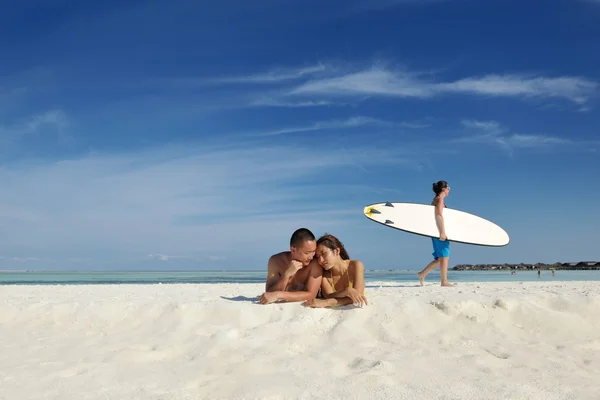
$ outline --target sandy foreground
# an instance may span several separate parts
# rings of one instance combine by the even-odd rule
[[[442,288],[433,281],[420,288],[416,283],[368,283],[367,292],[370,305],[364,308],[310,309],[296,303],[261,305],[256,302],[263,284],[110,285],[78,286],[0,286],[0,399],[322,399],[598,399],[600,395],[600,282],[460,283],[456,288]]]

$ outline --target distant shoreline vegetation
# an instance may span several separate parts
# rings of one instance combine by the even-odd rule
[[[600,261],[582,261],[578,262],[558,263],[548,264],[542,263],[528,264],[524,263],[514,264],[459,264],[451,268],[451,270],[458,271],[496,270],[600,270]]]

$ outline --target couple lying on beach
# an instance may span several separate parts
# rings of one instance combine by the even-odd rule
[[[293,233],[290,240],[290,250],[273,255],[269,258],[267,278],[265,286],[265,292],[258,299],[263,305],[279,301],[294,302],[302,301],[304,306],[315,307],[327,307],[352,304],[361,306],[368,303],[364,293],[365,284],[364,279],[364,264],[358,260],[351,260],[341,241],[333,235],[325,234],[317,240],[311,231],[305,228],[300,228]]]

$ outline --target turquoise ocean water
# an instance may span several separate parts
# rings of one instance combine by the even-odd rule
[[[218,283],[264,283],[266,276],[266,271],[190,271],[182,272],[166,271],[138,272],[125,271],[121,272],[0,272],[0,285],[59,285],[82,284],[143,284]],[[508,271],[449,271],[449,280],[457,282],[509,282],[532,281],[600,281],[600,271],[556,271],[556,275],[552,276],[551,271],[542,271],[540,278],[535,271],[518,271],[514,276]],[[365,271],[365,278],[366,282],[418,282],[417,271],[395,270],[387,271]],[[439,280],[439,271],[434,271],[428,275],[426,282],[430,283]]]

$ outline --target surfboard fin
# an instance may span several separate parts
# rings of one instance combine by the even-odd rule
[[[393,221],[389,220],[387,220],[386,219],[385,224],[394,224]]]
[[[387,202],[386,201],[385,206],[392,207],[394,207],[393,204],[389,203],[391,202]]]
[[[369,215],[374,214],[380,214],[382,213],[378,210],[373,208],[369,208],[365,210],[365,214]]]

